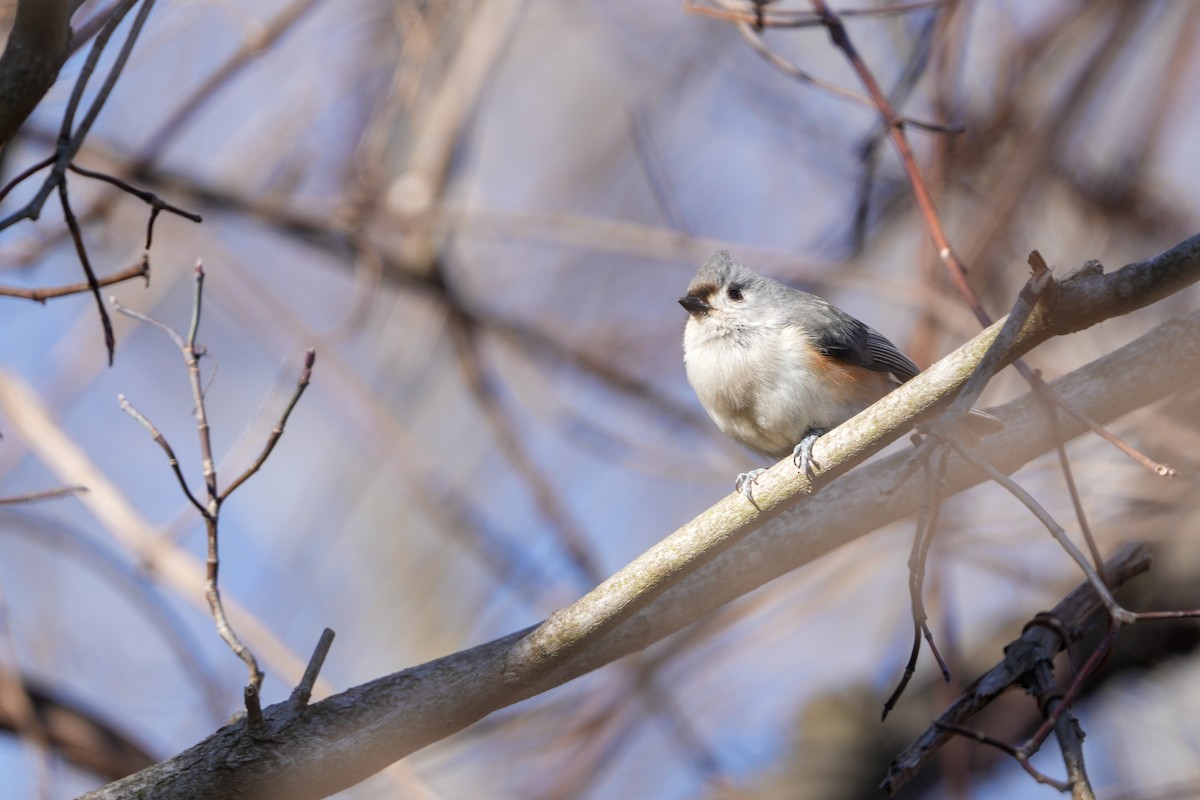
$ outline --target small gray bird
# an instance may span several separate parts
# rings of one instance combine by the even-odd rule
[[[688,379],[710,417],[723,433],[774,461],[791,453],[799,470],[811,476],[813,445],[822,434],[841,424],[920,372],[918,367],[881,334],[821,298],[764,277],[733,261],[728,252],[717,251],[698,272],[679,302],[689,314],[684,335],[684,358]],[[1000,420],[983,412],[972,411],[971,427],[981,434],[1004,428]],[[751,487],[764,468],[738,475],[735,489],[751,500]]]

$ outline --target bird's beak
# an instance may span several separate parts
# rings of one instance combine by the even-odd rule
[[[710,311],[713,307],[703,298],[690,294],[683,297],[679,298],[678,302],[688,313],[694,317],[703,315]]]

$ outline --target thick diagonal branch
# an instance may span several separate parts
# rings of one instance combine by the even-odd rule
[[[243,798],[317,798],[354,784],[413,751],[460,730],[496,710],[526,699],[644,648],[700,620],[720,606],[887,523],[916,513],[920,493],[884,493],[908,455],[902,452],[855,471],[801,502],[784,503],[777,497],[793,479],[794,467],[778,467],[765,477],[762,495],[772,497],[773,519],[742,520],[751,508],[740,496],[730,496],[669,537],[620,573],[624,582],[607,582],[578,605],[559,613],[536,637],[528,630],[376,680],[310,706],[298,717],[284,703],[265,710],[264,737],[245,737],[240,723],[223,729],[179,756],[87,796],[91,800],[129,797],[152,786],[156,797],[221,796],[236,789]],[[1200,381],[1200,311],[1164,324],[1134,342],[1052,383],[1059,395],[1104,423]],[[876,441],[892,427],[908,427],[927,396],[945,396],[961,385],[988,344],[986,332],[947,360],[895,392],[897,396],[825,436],[817,448],[823,458],[845,470],[871,450],[855,443]],[[1039,399],[1031,393],[994,411],[1008,422],[1006,430],[984,440],[979,452],[1004,470],[1013,470],[1052,447],[1054,439]],[[1121,277],[1092,275],[1063,283],[1060,295],[1084,302],[1088,295],[1104,298],[1104,286],[1093,283]],[[951,495],[982,481],[984,477],[951,456],[946,491]],[[566,647],[554,652],[531,652],[531,643],[560,644],[544,637],[546,629],[564,632]],[[1036,314],[1043,326],[1022,340],[1026,350],[1058,324]],[[1063,436],[1076,437],[1087,429],[1075,419],[1062,423]],[[1134,300],[1091,306],[1095,309],[1126,309]],[[618,612],[609,618],[595,616],[598,609]]]

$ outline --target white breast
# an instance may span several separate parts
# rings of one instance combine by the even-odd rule
[[[762,328],[721,328],[712,317],[702,322],[689,318],[684,335],[685,365],[688,379],[710,417],[725,434],[767,457],[781,458],[790,453],[810,428],[831,429],[861,409],[847,406],[815,379],[812,370],[820,357],[802,332],[794,326]]]

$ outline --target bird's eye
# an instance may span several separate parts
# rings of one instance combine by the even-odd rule
[[[740,288],[736,286],[730,286],[727,290],[727,295],[731,300],[738,301],[743,300],[743,294]]]

